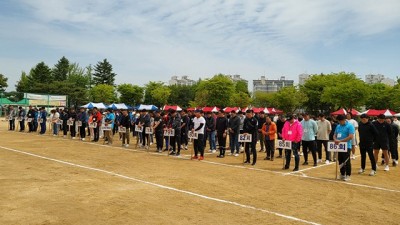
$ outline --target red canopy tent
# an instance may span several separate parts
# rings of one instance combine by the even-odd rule
[[[215,107],[205,107],[202,109],[204,113],[205,112],[218,112],[220,109],[218,107],[214,106]]]
[[[340,109],[336,111],[331,113],[331,115],[347,115],[348,111],[347,111],[343,108]],[[360,115],[360,112],[356,111],[358,110],[353,109],[350,111],[352,115]]]
[[[168,110],[172,109],[176,111],[182,111],[182,108],[178,106],[172,106],[166,105],[162,108],[164,111],[168,111]]]
[[[362,114],[366,114],[368,116],[377,116],[381,114],[384,114],[386,116],[394,116],[396,113],[393,111],[388,109],[380,110],[370,109],[366,111],[361,113]]]
[[[240,109],[239,107],[227,107],[223,109],[225,113],[230,113],[232,111],[238,112]]]
[[[188,108],[187,107],[187,111],[194,111],[198,108],[192,107]]]

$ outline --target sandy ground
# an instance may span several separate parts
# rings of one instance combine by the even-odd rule
[[[95,144],[67,138],[7,131],[7,124],[1,121],[0,135],[0,224],[308,224],[399,224],[400,176],[398,168],[391,167],[389,172],[384,172],[383,167],[379,167],[377,176],[359,175],[360,159],[352,160],[353,170],[352,182],[335,181],[335,164],[326,165],[322,164],[315,168],[311,166],[301,166],[298,173],[282,170],[282,161],[278,159],[272,162],[263,160],[265,153],[258,155],[258,162],[255,167],[242,165],[242,156],[236,157],[228,156],[223,159],[216,158],[216,154],[208,154],[203,162],[189,160],[190,150],[184,151],[182,157],[167,157],[166,153],[162,154],[155,153],[154,145],[149,153],[132,145],[128,149],[120,148],[121,143],[116,137],[113,146],[103,146],[101,142]],[[367,161],[367,173],[371,167]]]

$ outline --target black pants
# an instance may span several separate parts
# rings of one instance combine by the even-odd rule
[[[253,156],[253,164],[255,164],[257,160],[256,142],[256,137],[257,136],[253,135],[252,140],[253,141],[249,143],[245,143],[245,147],[246,159],[247,162],[250,162],[250,150]]]
[[[161,129],[160,131],[156,131],[155,136],[156,136],[156,140],[157,150],[162,150],[163,146],[163,132]]]
[[[10,126],[10,130],[15,130],[15,119],[13,119],[9,121]]]
[[[75,137],[76,135],[75,123],[71,126],[66,126],[69,127],[69,132],[70,130],[71,137]]]
[[[220,154],[220,155],[224,156],[225,155],[226,145],[226,141],[227,137],[225,136],[224,138],[224,134],[226,133],[222,132],[224,133],[217,133],[217,138],[219,146]]]
[[[302,141],[303,153],[305,162],[308,162],[308,150],[310,150],[311,151],[314,162],[315,165],[317,163],[316,154],[315,145],[315,141]]]
[[[33,122],[33,131],[37,132],[38,126],[38,122],[39,121],[35,120]]]
[[[99,141],[99,127],[98,126],[95,128],[93,128],[94,136],[94,141],[97,141],[95,142]]]
[[[275,146],[275,140],[265,140],[266,150],[267,157],[270,158],[268,157],[274,158]]]
[[[351,149],[347,149],[349,150],[346,152],[338,152],[338,161],[341,167],[340,170],[341,175],[346,175],[350,176],[351,174],[351,161],[350,157]]]
[[[376,163],[373,152],[373,148],[372,143],[371,145],[363,146],[365,145],[360,145],[361,163],[361,168],[364,169],[365,169],[366,165],[366,156],[368,153],[368,156],[370,160],[372,168],[372,170],[376,171]]]
[[[194,148],[195,156],[197,156],[200,152],[200,156],[204,157],[204,134],[198,134],[198,139],[194,139]]]
[[[325,150],[326,156],[326,160],[331,160],[331,153],[327,151],[329,150],[327,148],[328,140],[317,140],[317,147],[318,159],[322,159],[322,147],[323,145]]]
[[[188,144],[188,131],[186,130],[182,130],[181,133],[181,143],[185,145],[186,147]]]
[[[282,153],[283,149],[282,148],[278,148],[279,154],[279,156],[282,156]],[[278,137],[278,140],[282,140],[282,138],[280,137]]]
[[[147,139],[147,143],[150,144],[149,139],[149,135],[145,133],[146,128],[144,127],[143,126],[142,137],[142,145],[145,146],[146,146],[146,141]]]
[[[84,122],[82,122],[82,127],[81,125],[79,129],[80,129],[79,133],[80,131],[80,136],[81,138],[85,138],[86,136],[86,128],[87,124]]]
[[[300,159],[299,152],[298,152],[300,147],[300,143],[296,143],[292,142],[292,149],[286,150],[285,151],[286,162],[285,166],[288,168],[289,168],[291,160],[291,155],[292,151],[295,157],[295,168],[299,168],[299,163]]]
[[[390,145],[390,152],[392,160],[398,160],[398,141],[396,137],[396,140],[391,142]]]
[[[179,130],[175,130],[175,136],[171,137],[170,142],[171,140],[171,144],[170,144],[172,147],[174,152],[180,153],[181,149],[181,137],[180,132]],[[177,152],[176,150],[177,148]]]
[[[29,132],[33,132],[34,130],[33,120],[32,122],[28,122],[28,124]]]
[[[25,129],[25,120],[21,120],[23,121],[20,121],[20,131],[24,131]]]

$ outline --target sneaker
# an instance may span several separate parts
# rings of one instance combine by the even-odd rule
[[[245,161],[244,164],[250,164],[250,161]]]
[[[271,161],[274,161],[274,159],[275,158],[271,157]]]
[[[372,170],[371,171],[369,175],[370,176],[375,176],[376,175],[376,171]]]
[[[168,155],[175,155],[177,153],[173,151]]]
[[[397,166],[398,164],[398,160],[393,160],[393,166]]]
[[[308,162],[305,162],[301,165],[308,165]]]
[[[210,150],[207,151],[210,152],[211,154],[212,150],[211,148]]]
[[[198,156],[193,156],[192,159],[198,159]]]
[[[125,144],[125,146],[123,147],[128,148],[129,146],[129,144]]]
[[[85,138],[80,139],[83,141],[85,141]]]
[[[317,163],[314,163],[313,166],[316,167],[317,167]]]
[[[296,167],[292,170],[295,171],[299,171],[299,169],[300,168]]]
[[[343,180],[345,180],[345,175],[340,175],[340,179]]]
[[[255,166],[256,164],[256,162],[254,162],[250,165]]]
[[[318,163],[322,163],[322,159],[318,159],[317,162]]]
[[[302,152],[298,155],[303,156],[303,152]]]
[[[358,174],[362,174],[366,171],[364,169],[360,168],[358,172]]]
[[[245,149],[242,147],[240,147],[240,150],[243,151]]]
[[[186,150],[188,150],[187,144],[184,148]]]
[[[384,169],[384,171],[389,171],[389,165],[386,165]]]
[[[212,150],[211,153],[215,153],[216,151],[217,150]]]
[[[345,176],[345,178],[343,180],[347,182],[347,181],[351,181],[351,179],[349,175]]]
[[[238,157],[240,155],[237,153],[233,156]]]
[[[282,158],[282,155],[280,155],[275,158]]]
[[[231,156],[235,155],[232,153],[227,154],[230,156]]]
[[[164,151],[161,149],[157,151],[159,152],[157,153],[162,153]]]
[[[224,158],[224,155],[219,155],[216,157],[220,158]]]
[[[286,165],[281,169],[286,170],[290,168],[288,167],[290,166]]]
[[[330,162],[331,161],[327,160],[326,159],[325,164],[329,164]]]
[[[204,160],[204,158],[205,157],[201,156],[197,159],[200,160]]]
[[[357,159],[356,158],[354,154],[353,154],[351,158],[353,160]]]
[[[180,155],[180,153],[177,153],[173,156],[179,157]]]
[[[73,140],[77,139],[75,138],[77,137],[72,137]]]

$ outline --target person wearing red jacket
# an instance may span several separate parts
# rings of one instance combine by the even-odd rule
[[[101,125],[102,120],[102,116],[100,112],[98,111],[97,107],[94,107],[93,110],[93,117],[92,121],[93,123],[97,123],[97,125],[93,130],[94,136],[94,140],[91,142],[98,142],[99,140],[99,128]]]
[[[295,157],[295,167],[293,171],[298,171],[299,169],[299,162],[300,158],[298,152],[302,137],[303,131],[301,123],[296,120],[292,114],[288,114],[287,117],[287,121],[286,121],[282,130],[282,140],[285,141],[291,141],[292,143],[292,149],[290,150],[286,150],[286,163],[284,167],[283,168],[284,170],[289,169],[291,157],[292,150]]]

